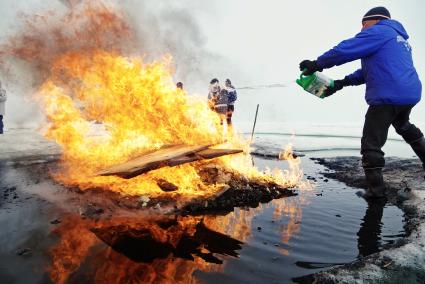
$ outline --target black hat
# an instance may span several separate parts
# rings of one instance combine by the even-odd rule
[[[391,16],[389,11],[384,7],[380,6],[381,7],[376,7],[369,10],[363,17],[362,22],[369,20],[378,20],[391,19]]]
[[[210,84],[214,84],[219,82],[220,81],[216,78],[213,78],[210,82]]]

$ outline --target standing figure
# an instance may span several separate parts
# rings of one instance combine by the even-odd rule
[[[367,187],[364,198],[376,198],[383,197],[386,188],[383,180],[382,169],[385,164],[384,153],[382,149],[387,139],[389,127],[393,126],[398,134],[409,144],[422,162],[425,170],[425,141],[423,133],[409,121],[411,109],[420,101],[422,86],[413,63],[412,54],[412,48],[408,42],[409,36],[400,22],[392,19],[388,10],[384,7],[375,7],[366,13],[362,20],[362,30],[355,37],[345,40],[313,61],[305,60],[300,63],[300,70],[306,70],[304,74],[309,75],[321,70],[360,59],[362,68],[340,80],[336,80],[333,86],[325,89],[325,96],[329,96],[347,86],[366,84],[366,90],[365,99],[369,106],[365,119],[361,144],[362,164],[365,174]]]
[[[7,99],[6,90],[3,89],[0,80],[0,134],[3,134],[4,126],[3,122],[3,118],[5,114],[5,103]]]
[[[227,90],[228,100],[227,119],[227,124],[230,131],[229,132],[231,131],[232,125],[232,117],[234,110],[234,105],[237,99],[237,94],[236,90],[232,84],[230,80],[231,79],[226,79],[225,84],[225,89]]]
[[[218,79],[214,78],[210,82],[208,98],[208,103],[211,109],[217,113],[220,117],[220,124],[222,125],[225,118],[227,114],[228,103],[227,90],[223,89],[220,87]]]

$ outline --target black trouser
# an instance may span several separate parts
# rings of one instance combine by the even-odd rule
[[[4,128],[3,121],[3,115],[0,115],[0,134],[3,134],[3,126]]]
[[[228,105],[227,115],[226,120],[227,118],[227,124],[230,125],[232,124],[232,115],[234,111],[234,105]]]
[[[415,105],[406,105],[402,106],[394,105],[380,105],[378,106],[370,106],[366,114],[361,143],[362,164],[365,169],[377,168],[381,168],[385,166],[384,153],[381,149],[384,145],[387,139],[389,126],[393,125],[397,133],[402,136],[405,141],[410,144],[417,141],[423,137],[423,132],[414,125],[409,122],[410,111]]]

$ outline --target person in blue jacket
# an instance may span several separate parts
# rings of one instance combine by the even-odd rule
[[[401,23],[392,19],[388,10],[384,7],[375,7],[367,12],[362,19],[362,30],[355,37],[345,40],[313,61],[305,60],[300,63],[300,70],[306,70],[304,74],[309,75],[324,69],[361,59],[361,68],[341,80],[335,80],[334,87],[328,87],[325,91],[325,96],[329,96],[347,86],[366,84],[366,91],[365,98],[369,106],[365,119],[361,144],[362,164],[365,174],[368,189],[365,194],[365,198],[384,197],[385,187],[381,170],[385,166],[384,153],[381,149],[387,140],[388,130],[392,124],[396,131],[410,145],[422,162],[425,170],[425,141],[423,133],[416,126],[409,122],[409,118],[412,108],[421,100],[421,83],[412,61],[412,49],[408,41],[409,36]]]
[[[231,79],[226,79],[225,82],[225,88],[227,91],[228,97],[228,101],[227,120],[227,124],[229,128],[232,128],[232,116],[235,109],[234,108],[235,103],[237,99],[237,92],[235,88],[232,84],[230,80]]]

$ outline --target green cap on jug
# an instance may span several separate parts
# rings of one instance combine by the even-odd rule
[[[315,79],[315,78],[314,74],[310,75],[308,75],[304,76],[304,72],[308,70],[306,69],[305,69],[301,72],[300,77],[300,78],[296,80],[296,83],[300,86],[305,90],[309,89],[308,88]]]

